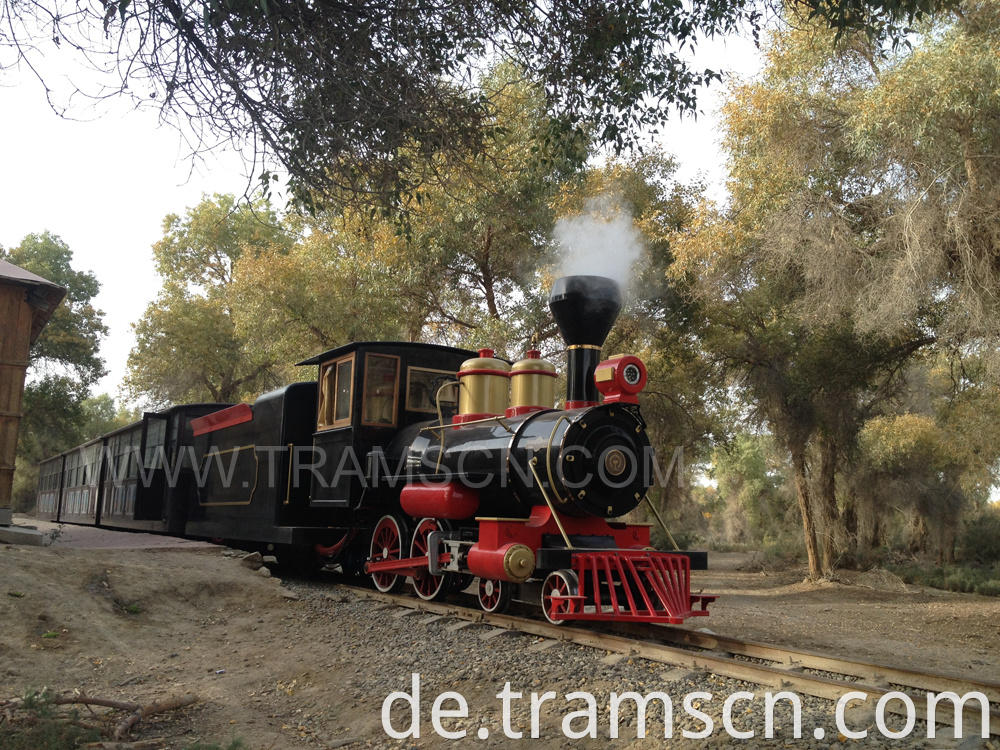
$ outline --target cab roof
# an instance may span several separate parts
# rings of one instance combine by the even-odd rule
[[[297,363],[296,366],[316,365],[345,355],[362,348],[375,347],[383,348],[387,347],[462,355],[471,358],[478,357],[477,353],[473,351],[459,348],[436,344],[416,342],[370,341],[368,342],[353,342],[327,351]]]

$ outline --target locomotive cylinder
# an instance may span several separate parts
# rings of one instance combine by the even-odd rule
[[[460,383],[459,414],[454,420],[459,423],[485,417],[503,415],[509,404],[509,383],[510,364],[493,357],[493,350],[485,348],[479,350],[480,357],[464,361],[457,375]]]
[[[619,285],[611,279],[598,276],[579,275],[559,278],[553,283],[549,305],[558,328],[567,345],[567,410],[598,405],[598,392],[594,380],[595,371],[601,360],[601,349],[621,309],[622,297]]]
[[[498,580],[506,580],[519,583],[528,579],[535,570],[535,555],[528,546],[518,543],[510,543],[496,550],[489,550],[481,548],[479,544],[474,544],[468,552],[467,564],[470,571],[483,579]]]
[[[511,402],[506,414],[509,417],[546,409],[553,409],[555,401],[555,381],[557,377],[556,368],[552,363],[540,358],[540,351],[532,349],[526,352],[525,358],[517,362],[512,366],[510,374]]]

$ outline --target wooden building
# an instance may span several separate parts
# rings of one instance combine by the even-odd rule
[[[26,370],[29,363],[30,348],[65,295],[65,289],[0,258],[0,526],[10,526],[12,519],[11,500],[14,468]]]

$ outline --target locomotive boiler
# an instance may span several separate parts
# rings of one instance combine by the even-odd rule
[[[513,600],[541,604],[545,618],[557,623],[572,620],[635,620],[676,623],[705,614],[714,597],[690,593],[690,569],[704,565],[704,553],[660,552],[650,548],[650,525],[619,521],[643,501],[652,482],[654,458],[638,402],[648,374],[641,360],[629,354],[602,358],[601,349],[623,303],[617,283],[599,276],[568,276],[554,282],[549,305],[567,349],[567,394],[564,409],[555,408],[556,368],[533,350],[512,364],[485,348],[477,352],[431,344],[399,342],[352,342],[298,363],[318,368],[316,381],[296,383],[258,397],[255,403],[171,409],[170,413],[148,413],[128,430],[132,459],[113,434],[45,462],[38,504],[56,520],[73,519],[77,465],[87,461],[92,512],[81,521],[118,529],[134,526],[141,509],[143,527],[275,554],[282,563],[339,565],[344,572],[368,576],[380,591],[397,592],[409,581],[418,596],[434,600],[473,585],[482,609],[499,613]],[[140,503],[113,505],[113,496],[146,498]]]

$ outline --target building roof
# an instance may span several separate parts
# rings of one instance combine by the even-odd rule
[[[31,343],[35,341],[55,310],[66,295],[65,289],[37,275],[4,260],[0,259],[0,284],[19,286],[24,287],[27,292],[27,300],[32,309],[33,315],[31,333]]]

